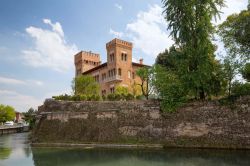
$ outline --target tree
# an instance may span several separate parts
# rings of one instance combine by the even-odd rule
[[[0,104],[0,122],[3,122],[10,121],[14,120],[15,116],[15,109],[12,107],[7,105],[7,106]]]
[[[185,60],[183,60],[182,77],[185,81],[186,85],[193,94],[201,99],[205,99],[207,93],[209,93],[210,87],[209,83],[213,77],[213,73],[215,68],[215,55],[214,57],[215,48],[211,42],[211,38],[214,31],[214,28],[211,22],[212,18],[218,16],[219,12],[218,7],[224,6],[223,0],[204,0],[200,1],[194,0],[163,0],[164,6],[165,19],[169,24],[168,29],[171,30],[171,35],[176,44],[183,52],[185,56]]]
[[[223,69],[225,77],[225,78],[227,81],[228,96],[231,96],[231,91],[233,83],[233,81],[235,77],[239,72],[240,63],[239,60],[238,60],[232,55],[230,54],[226,56],[223,61]]]
[[[141,68],[136,71],[136,74],[140,77],[141,81],[141,83],[137,85],[140,85],[142,93],[146,98],[148,101],[149,96],[152,92],[153,91],[153,87],[151,83],[152,83],[153,73],[153,72],[152,68],[144,67]]]
[[[227,79],[228,83],[228,94],[230,97],[233,83],[234,80],[236,75],[239,74],[239,71],[242,71],[242,75],[247,79],[246,77],[247,75],[247,71],[241,70],[242,66],[244,66],[245,62],[249,61],[250,55],[250,10],[248,9],[249,10],[244,10],[242,11],[238,14],[233,14],[227,17],[226,21],[225,21],[221,24],[218,27],[218,31],[217,31],[226,49],[227,55],[224,59],[224,66],[225,78]]]
[[[154,67],[153,65],[154,71],[154,75],[153,84],[158,97],[161,99],[161,108],[165,111],[171,112],[176,110],[176,108],[182,105],[186,99],[187,91],[184,87],[183,84],[179,78],[174,72],[159,65],[155,65]]]
[[[24,117],[23,119],[26,121],[24,122],[28,122],[31,128],[33,128],[35,124],[36,119],[35,118],[36,112],[38,111],[36,111],[32,108],[31,107],[28,111],[23,113]]]
[[[115,93],[121,95],[127,95],[129,92],[127,87],[121,86],[117,86],[115,89]]]
[[[240,55],[238,56],[247,62],[250,58],[250,10],[248,7],[248,10],[244,10],[242,11],[238,14],[233,14],[227,17],[226,21],[219,25],[218,34],[220,35],[224,45],[231,54]]]
[[[79,76],[73,79],[72,84],[72,89],[75,95],[94,95],[99,94],[100,85],[99,87],[99,85],[92,76],[86,75],[84,76]]]
[[[241,73],[244,79],[246,79],[249,83],[250,81],[250,63],[246,63],[242,70],[241,69]]]
[[[161,65],[161,66],[166,68],[170,70],[176,71],[179,70],[180,66],[180,61],[181,63],[180,59],[182,58],[183,54],[183,53],[178,47],[177,49],[174,45],[170,47],[168,52],[168,49],[167,49],[163,52],[158,54],[158,55],[155,62],[156,65]]]

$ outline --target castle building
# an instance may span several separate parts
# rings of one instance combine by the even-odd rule
[[[133,86],[141,83],[140,78],[136,74],[136,72],[139,68],[147,66],[143,64],[143,59],[140,59],[140,63],[132,62],[132,53],[133,43],[129,42],[115,38],[111,41],[106,44],[107,56],[107,62],[101,64],[100,55],[95,53],[82,51],[78,53],[74,56],[75,68],[75,76],[84,75],[90,75],[94,77],[96,81],[100,84],[101,90],[100,94],[105,95],[115,92],[115,87],[120,86],[127,87],[132,94]]]

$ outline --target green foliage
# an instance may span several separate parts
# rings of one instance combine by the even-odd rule
[[[13,121],[15,117],[15,109],[13,107],[6,105],[4,105],[0,104],[0,122]]]
[[[242,70],[241,69],[241,73],[244,79],[246,79],[249,83],[250,81],[250,63],[246,63]]]
[[[182,58],[180,65],[180,71],[178,72],[181,80],[189,90],[191,94],[197,98],[198,95],[200,99],[205,99],[206,95],[210,94],[211,87],[209,83],[214,79],[214,73],[216,69],[216,63],[214,54],[215,48],[211,42],[211,38],[214,31],[214,28],[211,22],[212,18],[217,16],[219,12],[218,8],[224,5],[222,0],[205,0],[201,1],[193,0],[163,0],[165,17],[169,24],[168,29],[171,30],[171,34],[176,44],[182,52]]]
[[[241,65],[240,61],[236,58],[235,57],[234,55],[230,54],[226,56],[223,61],[223,69],[225,78],[227,82],[227,88],[228,96],[232,95],[231,94],[231,92],[233,80],[238,73],[239,73],[239,69]]]
[[[250,83],[245,83],[235,82],[232,87],[232,94],[235,96],[239,96],[250,95]]]
[[[94,79],[92,76],[87,75],[85,76],[79,76],[73,79],[72,84],[72,89],[75,95],[93,95],[98,94],[100,89],[99,85]]]
[[[82,95],[75,95],[71,96],[66,94],[64,95],[55,96],[51,97],[54,98],[56,100],[71,101],[100,101],[102,98],[98,95],[96,94],[92,95],[88,95],[82,94],[84,95],[80,94]]]
[[[63,100],[68,101],[66,100],[70,101],[71,100],[71,96],[66,94],[62,95],[56,96],[52,96],[53,99],[58,100]]]
[[[27,122],[28,122],[31,128],[33,128],[35,125],[36,118],[35,120],[36,111],[32,108],[30,108],[27,112],[21,113],[24,115],[23,119]]]
[[[134,98],[133,94],[129,93],[125,94],[111,93],[112,94],[108,94],[106,98],[107,100],[111,101],[115,101],[126,100],[127,101],[135,99]]]
[[[141,83],[137,85],[140,85],[142,93],[145,97],[146,97],[147,101],[150,95],[153,91],[153,87],[152,83],[153,75],[154,74],[152,68],[146,67],[141,67],[143,68],[139,68],[136,72],[136,73],[140,78],[141,79]]]
[[[170,46],[169,50],[169,52],[167,48],[163,53],[159,53],[156,59],[155,65],[160,65],[164,67],[169,70],[175,71],[179,70],[181,61],[183,57],[183,51],[182,51],[174,46]]]
[[[0,147],[0,160],[3,160],[8,159],[11,154],[12,150],[12,148],[6,147],[8,148],[4,147]]]
[[[180,106],[185,102],[186,98],[187,92],[184,87],[182,82],[179,79],[177,75],[170,70],[168,70],[160,66],[156,65],[155,67],[154,65],[154,71],[155,75],[153,83],[156,88],[156,93],[157,91],[158,96],[161,100],[161,107],[163,111],[166,111],[171,112],[176,110],[176,108]]]
[[[237,14],[233,14],[227,17],[226,21],[225,21],[220,25],[219,26],[218,33],[222,38],[222,40],[225,46],[230,54],[240,55],[240,58],[246,61],[249,60],[250,56],[250,10],[244,10]]]
[[[128,94],[129,92],[127,87],[119,86],[118,85],[115,89],[115,93],[117,94],[124,95]]]

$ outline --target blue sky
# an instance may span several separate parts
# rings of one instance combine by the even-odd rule
[[[97,0],[21,0],[1,0],[0,5],[0,104],[6,104],[14,106],[17,111],[27,111],[28,108],[32,107],[36,108],[43,103],[44,99],[59,94],[71,92],[71,81],[74,76],[74,72],[73,55],[81,50],[91,51],[101,54],[102,62],[106,62],[106,55],[105,44],[109,41],[116,37],[133,42],[134,46],[133,52],[134,62],[143,57],[145,63],[150,65],[154,63],[157,54],[172,45],[173,41],[168,37],[169,33],[166,29],[167,25],[162,16],[161,0],[107,0],[103,1]],[[247,0],[226,0],[227,7],[223,8],[222,19],[217,24],[223,21],[228,15],[246,8],[247,4]],[[223,51],[222,45],[219,49]]]

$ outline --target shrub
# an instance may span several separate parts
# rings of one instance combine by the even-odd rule
[[[52,96],[53,99],[58,100],[71,100],[71,96],[66,94],[62,95],[56,96]]]
[[[102,95],[102,99],[104,102],[107,98],[105,95]]]
[[[80,95],[73,95],[72,97],[71,95],[71,100],[74,101],[80,101]]]
[[[87,96],[85,95],[80,95],[80,101],[86,101],[87,100]]]
[[[108,100],[113,101],[115,100],[115,94],[108,94],[107,97]]]
[[[101,99],[102,98],[98,95],[75,95],[71,96],[66,94],[64,95],[55,96],[51,97],[55,99],[56,100],[72,101],[100,101]]]
[[[232,94],[236,96],[239,96],[250,95],[250,83],[245,83],[245,84],[237,82],[233,84],[232,89]]]
[[[134,98],[134,96],[130,93],[128,93],[125,97],[125,98],[128,102],[128,100],[133,100]]]

